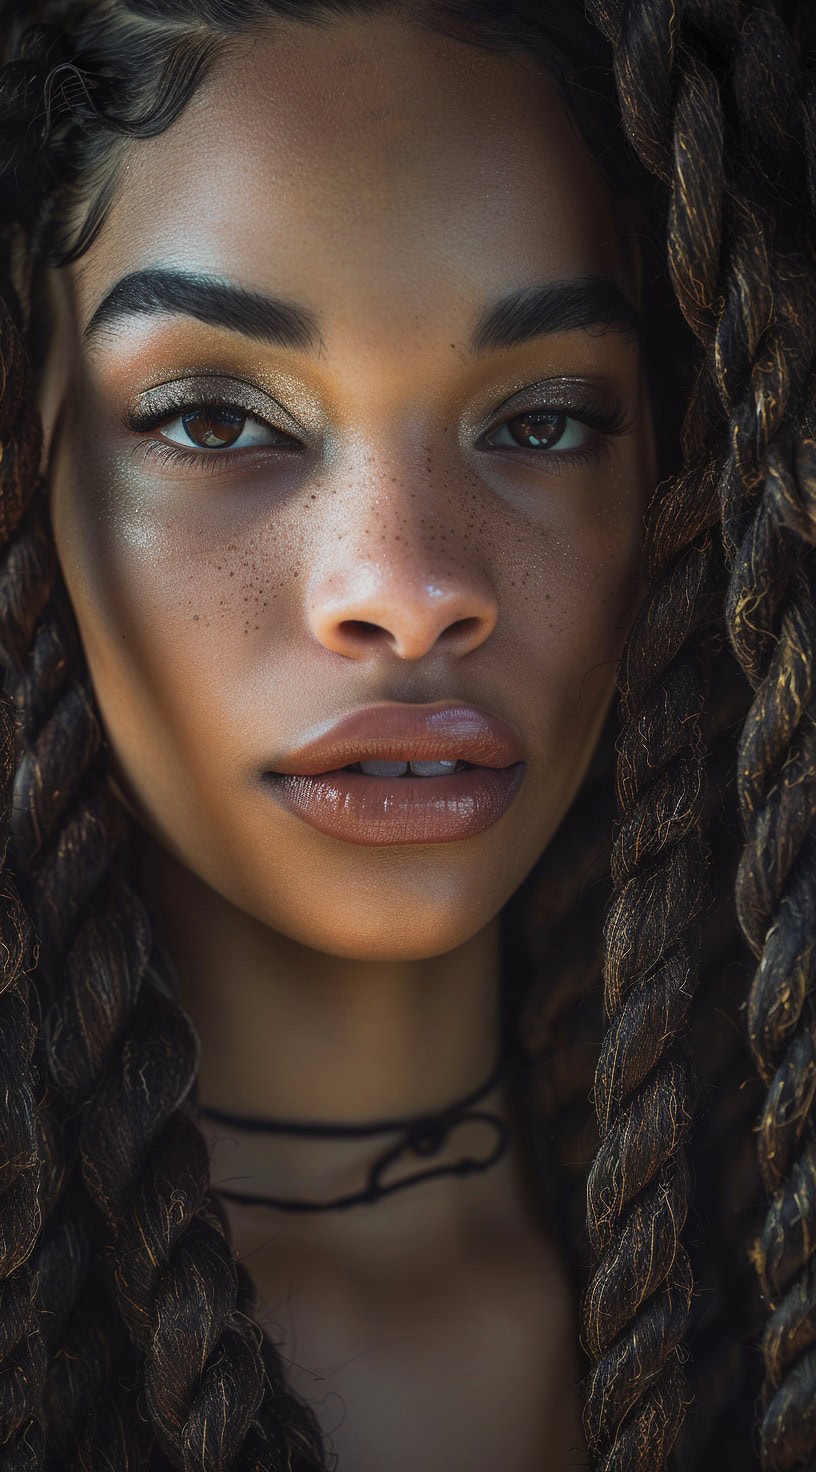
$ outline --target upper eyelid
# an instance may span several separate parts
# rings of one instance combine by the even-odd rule
[[[151,427],[157,428],[200,404],[232,405],[271,428],[298,438],[310,434],[277,400],[250,381],[233,377],[225,378],[215,374],[197,374],[146,389],[128,404],[123,419],[124,426],[131,431],[145,430],[144,420],[152,420]],[[600,413],[612,417],[624,415],[618,397],[610,400],[608,389],[584,381],[563,377],[539,380],[516,389],[497,406],[471,419],[471,428],[480,438],[519,414],[538,408],[564,414],[579,421],[590,422]],[[627,414],[625,427],[630,428],[633,422]]]
[[[539,381],[516,390],[493,409],[482,415],[474,426],[478,433],[484,433],[497,424],[524,413],[539,409],[545,412],[560,413],[575,419],[612,418],[624,417],[623,404],[619,395],[610,393],[608,388],[567,379]]]
[[[152,419],[156,425],[173,419],[202,403],[216,405],[233,405],[274,428],[282,428],[295,435],[308,433],[302,425],[272,396],[246,380],[205,375],[201,375],[187,379],[177,380],[145,390],[128,404],[124,416],[126,428],[134,429],[134,421]],[[286,422],[282,426],[271,422],[278,419]]]

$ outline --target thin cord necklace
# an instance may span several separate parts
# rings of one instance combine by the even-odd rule
[[[367,1185],[363,1190],[324,1201],[300,1200],[216,1188],[221,1198],[245,1205],[269,1206],[288,1211],[319,1211],[344,1208],[376,1201],[387,1195],[430,1178],[447,1174],[464,1175],[488,1169],[506,1152],[511,1137],[507,1122],[491,1111],[472,1107],[489,1094],[510,1070],[509,1059],[500,1060],[487,1080],[477,1089],[442,1111],[384,1120],[370,1124],[319,1123],[251,1117],[199,1105],[196,1112],[212,1121],[255,1134],[278,1134],[306,1137],[359,1138],[400,1131],[401,1138],[373,1162],[369,1170]],[[382,1175],[389,1165],[407,1151],[418,1157],[436,1155],[447,1140],[454,1126],[466,1120],[482,1121],[495,1127],[496,1139],[493,1149],[486,1157],[479,1159],[467,1156],[455,1164],[439,1166],[414,1173],[391,1184],[383,1184]]]

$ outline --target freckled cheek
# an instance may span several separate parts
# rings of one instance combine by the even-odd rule
[[[139,762],[168,745],[184,749],[186,769],[221,745],[240,717],[242,695],[261,654],[270,659],[269,641],[284,636],[282,621],[275,631],[291,556],[278,544],[282,565],[271,565],[251,538],[200,519],[191,525],[165,516],[151,503],[114,491],[106,507],[88,493],[88,482],[74,479],[54,489],[53,511],[58,550],[102,711],[115,745]]]
[[[556,802],[556,817],[564,812],[577,787],[615,693],[615,677],[618,661],[643,590],[638,571],[641,531],[640,511],[630,503],[611,516],[596,516],[593,506],[579,516],[567,517],[525,538],[526,594],[517,606],[511,657],[517,689],[537,688],[531,709],[534,744],[540,757],[534,782],[539,784],[542,817],[549,832]]]
[[[547,530],[543,537],[527,539],[526,570],[532,573],[525,585],[535,603],[534,623],[549,673],[581,676],[589,664],[618,658],[644,589],[640,571],[642,528],[639,507],[631,504],[602,514],[584,515]]]

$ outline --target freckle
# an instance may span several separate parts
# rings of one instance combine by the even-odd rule
[[[232,569],[229,574],[230,578],[234,577],[234,572]]]

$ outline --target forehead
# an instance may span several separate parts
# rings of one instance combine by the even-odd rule
[[[203,84],[173,125],[156,138],[130,144],[108,224],[76,270],[85,321],[98,297],[126,272],[160,262],[219,275],[312,304],[324,320],[350,309],[361,326],[367,316],[422,320],[424,304],[449,303],[452,323],[460,306],[544,277],[604,273],[627,285],[628,261],[608,191],[573,131],[553,82],[528,58],[485,51],[389,16],[340,20],[321,27],[290,22],[269,24],[226,45]]]

